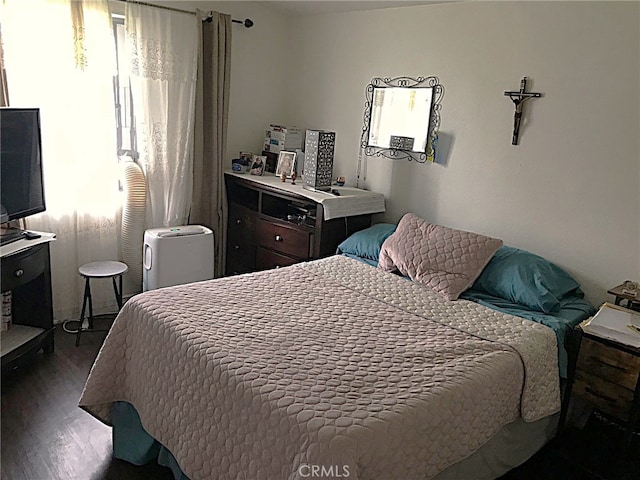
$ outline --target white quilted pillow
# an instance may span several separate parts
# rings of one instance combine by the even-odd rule
[[[502,240],[470,232],[458,230],[439,225],[431,224],[409,212],[401,219],[395,232],[385,240],[381,248],[378,267],[386,271],[398,271],[416,281],[424,284],[436,292],[443,295],[450,300],[456,300],[461,293],[471,286],[494,254],[503,244]]]

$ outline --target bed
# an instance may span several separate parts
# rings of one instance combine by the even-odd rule
[[[402,478],[494,478],[525,460],[553,436],[560,407],[558,344],[555,332],[546,326],[457,296],[450,286],[467,291],[503,244],[486,237],[440,237],[458,246],[438,256],[470,256],[474,273],[450,271],[436,275],[439,287],[426,288],[429,281],[402,267],[395,240],[412,250],[405,231],[429,225],[414,216],[405,218],[378,245],[378,267],[369,266],[366,255],[347,253],[279,269],[161,289],[138,295],[126,303],[113,325],[92,368],[79,403],[82,408],[114,428],[114,455],[139,464],[154,458],[171,467],[177,478],[203,479]],[[480,254],[459,238],[475,238]],[[436,231],[449,235],[451,231],[441,226]],[[414,234],[414,240],[420,244],[426,239]],[[380,268],[385,258],[392,267]]]

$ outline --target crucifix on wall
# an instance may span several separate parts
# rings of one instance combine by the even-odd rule
[[[527,77],[523,77],[520,84],[520,91],[505,91],[504,95],[510,97],[515,106],[514,123],[512,141],[512,145],[518,145],[520,127],[523,111],[523,105],[525,101],[531,98],[536,98],[541,97],[542,93],[526,92]]]

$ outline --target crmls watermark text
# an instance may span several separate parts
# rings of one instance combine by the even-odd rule
[[[304,478],[347,478],[350,474],[348,465],[333,465],[327,466],[323,465],[303,464],[298,467],[298,474]]]

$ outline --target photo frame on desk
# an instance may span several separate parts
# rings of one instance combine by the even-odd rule
[[[241,152],[243,151],[239,152],[239,157],[240,163],[245,163],[250,166],[252,164],[253,158],[254,156],[252,152]]]
[[[264,174],[266,165],[266,156],[253,155],[253,158],[250,169],[250,175],[256,175],[261,176]]]
[[[287,178],[291,177],[293,172],[295,172],[295,165],[296,153],[289,151],[280,151],[278,157],[278,161],[275,174],[280,177],[282,174],[286,174]]]

